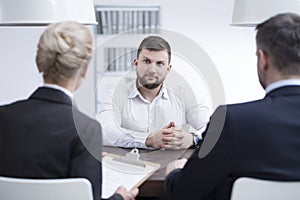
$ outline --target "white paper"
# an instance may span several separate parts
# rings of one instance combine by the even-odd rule
[[[156,171],[157,167],[149,165],[146,165],[146,167],[142,167],[113,160],[113,157],[107,156],[103,158],[102,163],[102,198],[107,198],[114,194],[117,188],[122,185],[128,190],[132,189],[132,188],[150,173]]]

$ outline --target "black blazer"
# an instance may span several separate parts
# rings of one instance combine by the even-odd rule
[[[199,159],[199,149],[197,149],[182,170],[176,170],[169,174],[165,183],[165,191],[169,199],[187,199],[191,200],[212,199],[219,200],[230,199],[230,197],[233,181],[240,177],[251,177],[265,179],[299,181],[300,177],[300,86],[285,86],[272,91],[261,100],[245,103],[219,107],[212,116],[201,147],[203,149],[207,141],[213,139],[213,135],[220,124],[224,124],[218,141],[210,153],[203,158]],[[226,116],[224,123],[224,118],[223,112]]]
[[[72,102],[70,98],[61,91],[44,87],[40,87],[27,100],[19,101],[12,104],[0,107],[0,176],[24,178],[68,178],[83,177],[88,179],[92,184],[94,196],[95,200],[101,196],[101,185],[102,181],[101,166],[101,130],[100,124],[79,111],[76,107],[72,106]],[[115,199],[120,199],[119,194]]]

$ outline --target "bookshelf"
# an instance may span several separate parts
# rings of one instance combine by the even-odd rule
[[[144,33],[151,33],[151,30],[155,30],[155,29],[159,28],[160,23],[159,22],[160,6],[97,6],[95,10],[96,10],[96,17],[98,22],[97,29],[97,34],[116,34],[133,30],[140,30]]]

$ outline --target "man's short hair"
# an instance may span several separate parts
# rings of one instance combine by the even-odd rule
[[[158,51],[167,50],[168,54],[169,62],[170,64],[171,58],[171,49],[169,43],[164,39],[158,36],[150,36],[145,38],[144,38],[141,43],[138,49],[137,54],[137,58],[139,58],[140,52],[144,49],[146,49],[150,51]]]
[[[298,14],[290,13],[282,13],[274,16],[260,24],[256,26],[257,33],[256,37],[257,49],[263,50],[269,58],[274,67],[284,75],[300,75],[300,17]]]

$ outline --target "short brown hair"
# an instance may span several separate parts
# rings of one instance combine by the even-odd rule
[[[137,58],[139,58],[140,52],[144,49],[146,49],[150,51],[156,51],[167,50],[168,54],[169,62],[170,64],[171,58],[171,49],[169,43],[164,39],[158,36],[151,36],[144,38],[138,48],[137,54]]]
[[[295,75],[300,74],[300,17],[298,14],[290,13],[285,13],[283,14],[279,14],[267,20],[262,23],[257,25],[256,29],[257,31],[256,38],[257,48],[263,50],[270,58],[271,62],[276,69],[285,75]]]

